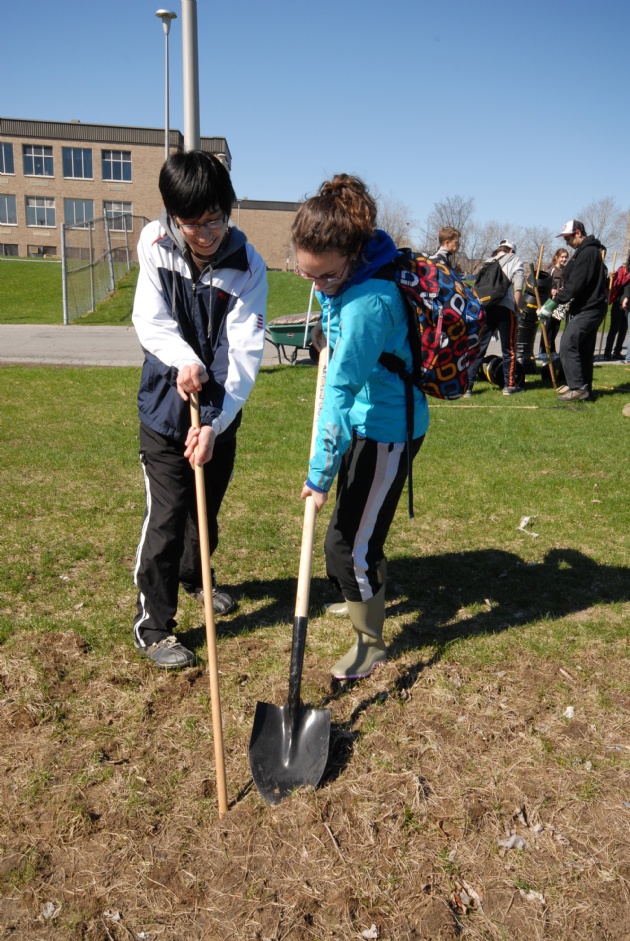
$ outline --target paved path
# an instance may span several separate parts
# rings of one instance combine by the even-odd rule
[[[143,356],[134,328],[130,326],[46,325],[0,325],[0,364],[33,364],[91,366],[142,366]],[[271,366],[278,364],[278,355],[273,345],[266,341],[262,365]],[[309,362],[309,356],[307,351],[299,351],[298,362]],[[291,354],[291,348],[287,347],[287,352]]]
[[[118,366],[142,366],[143,356],[134,328],[130,326],[62,325],[0,325],[0,363],[67,365]],[[263,357],[263,366],[278,365],[278,355],[273,345],[267,340]],[[500,343],[493,337],[488,348],[488,354],[500,354]],[[301,364],[310,362],[308,351],[300,350],[296,361]],[[294,348],[286,346],[289,356]]]

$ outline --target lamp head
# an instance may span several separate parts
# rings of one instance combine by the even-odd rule
[[[177,18],[177,14],[175,12],[166,10],[165,9],[161,9],[156,12],[156,16],[161,19],[165,35],[169,35],[171,20]]]

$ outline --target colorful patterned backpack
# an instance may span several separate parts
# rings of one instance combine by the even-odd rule
[[[401,359],[394,354],[383,353],[379,360],[384,366],[432,397],[451,400],[460,398],[466,390],[468,369],[477,355],[485,315],[477,296],[459,277],[452,268],[442,262],[434,262],[422,255],[413,253],[408,249],[401,249],[396,260],[380,269],[374,277],[395,281],[406,300],[409,323],[409,337],[413,360],[413,368],[410,373]]]
[[[477,296],[458,276],[453,269],[443,262],[434,262],[422,255],[412,253],[410,249],[401,249],[397,259],[380,269],[374,277],[394,281],[398,286],[406,302],[413,366],[410,372],[401,358],[392,353],[384,353],[378,358],[381,364],[401,377],[405,385],[408,469],[409,518],[413,518],[413,493],[411,444],[414,422],[414,386],[432,397],[451,400],[460,398],[467,389],[469,367],[474,361],[478,351],[485,314]]]

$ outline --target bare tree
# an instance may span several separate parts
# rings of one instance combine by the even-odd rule
[[[386,196],[379,194],[375,196],[378,207],[377,225],[389,234],[397,247],[412,247],[413,230],[417,227],[417,223],[410,208],[400,200],[390,194]]]
[[[436,245],[429,250],[433,251],[437,248],[438,234],[443,227],[450,226],[462,232],[462,245],[465,245],[467,228],[471,222],[474,211],[474,198],[455,195],[447,197],[443,200],[435,203],[426,221],[423,237],[428,246]]]
[[[595,235],[607,249],[610,256],[612,252],[622,250],[626,225],[626,213],[621,210],[613,197],[608,196],[590,203],[580,211],[579,218],[584,222],[587,232]]]
[[[626,264],[625,263],[625,259],[626,261],[630,252],[630,211],[627,215],[627,220],[625,232],[624,243],[622,255],[622,263]]]
[[[544,246],[542,265],[543,269],[550,264],[551,258],[558,247],[562,247],[555,237],[557,233],[547,227],[534,225],[523,228],[520,238],[519,253],[527,268],[530,263],[537,265],[540,249]]]
[[[462,250],[460,256],[462,266],[466,269],[466,273],[476,273],[485,259],[497,248],[501,239],[506,237],[505,232],[512,232],[511,228],[494,220],[484,223],[471,222],[467,229],[465,243],[462,239]]]

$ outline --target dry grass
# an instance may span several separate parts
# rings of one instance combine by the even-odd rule
[[[269,809],[252,787],[246,757],[255,700],[283,701],[283,686],[265,689],[251,676],[258,658],[269,657],[272,638],[230,638],[220,643],[230,814],[217,819],[207,681],[203,668],[162,676],[121,647],[112,658],[99,658],[73,631],[39,636],[22,653],[14,647],[2,654],[2,769],[7,788],[1,823],[3,902],[2,924],[7,937],[110,939],[357,939],[373,925],[383,939],[623,939],[630,900],[628,781],[630,733],[627,664],[617,644],[573,659],[570,666],[513,653],[483,668],[437,658],[429,647],[389,662],[364,683],[332,691],[319,663],[333,632],[327,620],[314,618],[306,664],[312,701],[334,705],[330,760],[321,788]],[[523,849],[499,846],[513,834],[525,838]]]

